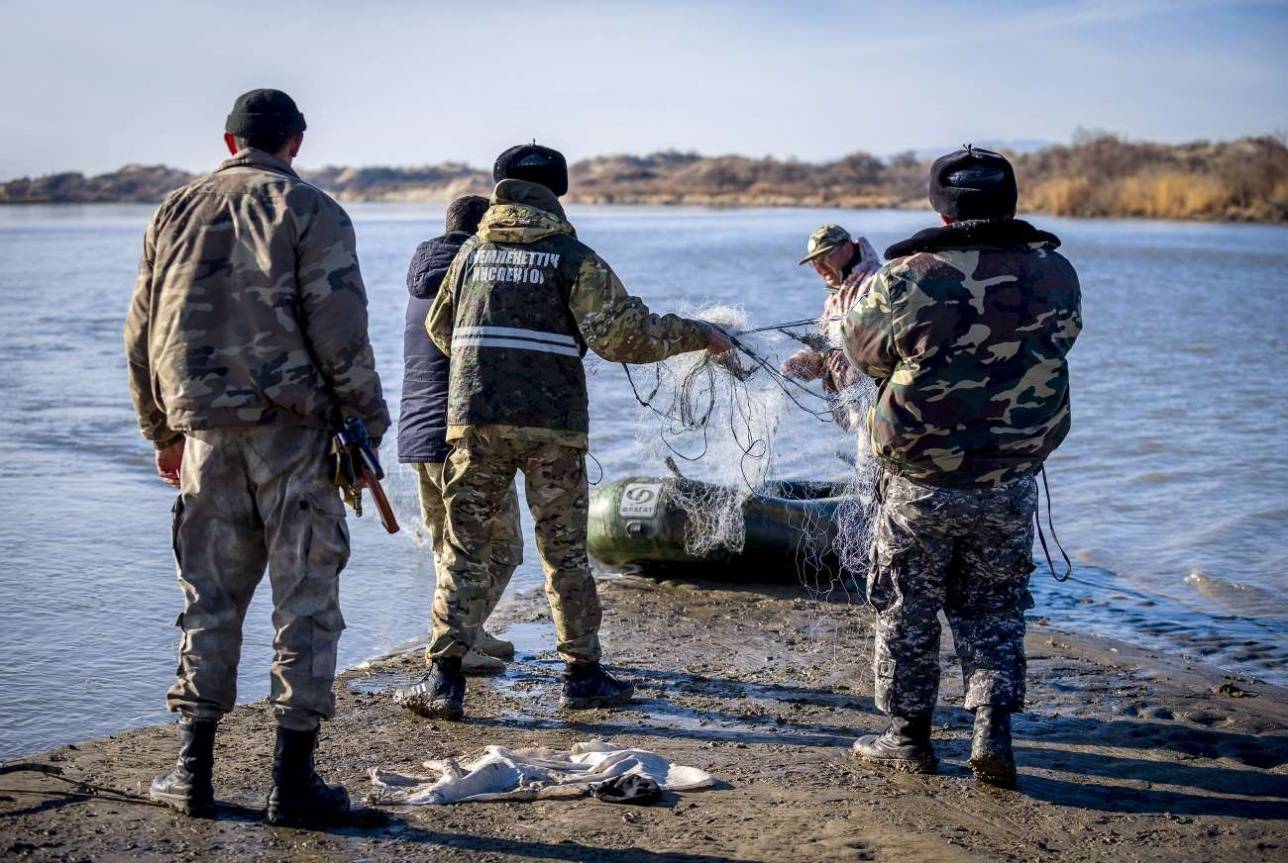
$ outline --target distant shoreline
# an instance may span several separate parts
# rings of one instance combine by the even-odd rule
[[[893,204],[860,204],[829,202],[822,203],[806,202],[774,203],[759,202],[731,203],[723,201],[667,200],[623,200],[611,201],[589,200],[570,194],[562,202],[568,206],[594,206],[632,208],[703,208],[713,210],[789,209],[818,210],[835,209],[862,212],[891,211],[932,214],[929,204],[908,202]],[[1094,221],[1113,221],[1265,227],[1288,227],[1288,220],[1268,221],[1210,218],[1184,218],[1160,216],[1116,215],[1074,216],[1043,211],[1021,210],[1016,218],[1031,221],[1039,216]],[[43,206],[59,208],[84,207],[108,207],[124,205],[155,207],[159,202],[128,200],[96,200],[92,201],[40,201],[0,202],[0,207],[15,210]],[[334,196],[344,204],[437,205],[447,206],[451,198],[348,198]]]
[[[1021,190],[1020,212],[1073,217],[1288,224],[1288,148],[1280,136],[1170,145],[1126,141],[1110,135],[1083,135],[1070,146],[1056,145],[1024,153],[1011,153]],[[586,159],[572,164],[569,203],[614,205],[879,209],[926,209],[925,186],[930,163],[908,152],[885,160],[859,151],[832,162],[814,163],[733,155],[711,157],[668,150],[643,156],[613,155]],[[418,167],[328,167],[300,172],[305,179],[345,202],[445,203],[462,194],[490,194],[491,174],[458,162]],[[169,192],[191,181],[197,175],[167,166],[127,165],[120,170],[92,177],[72,172],[0,182],[0,204],[158,203]]]

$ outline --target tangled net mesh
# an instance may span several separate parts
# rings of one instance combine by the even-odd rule
[[[870,513],[874,499],[875,469],[862,428],[876,388],[866,377],[832,398],[822,397],[817,388],[783,377],[778,370],[782,359],[802,346],[799,335],[776,327],[757,332],[741,308],[714,305],[692,314],[736,335],[737,348],[717,359],[705,351],[679,355],[639,371],[627,370],[642,415],[636,433],[642,463],[664,464],[679,478],[669,500],[686,514],[685,551],[697,557],[739,553],[746,542],[744,508],[752,494],[784,495],[776,474],[781,464],[797,478],[835,478],[826,494],[842,498],[834,511],[822,516],[803,510],[795,554],[797,579],[814,595],[827,595],[836,589],[849,593],[867,573],[870,543]],[[837,447],[845,439],[832,424],[840,422],[856,445]],[[842,461],[848,468],[839,478]]]
[[[783,480],[823,480],[839,502],[834,510],[821,516],[806,508],[796,524],[800,538],[794,554],[796,578],[811,596],[852,598],[864,580],[869,564],[876,470],[866,435],[866,414],[876,395],[875,383],[865,377],[829,399],[820,395],[818,382],[806,384],[784,378],[779,372],[780,363],[803,346],[798,336],[816,333],[814,321],[801,326],[759,330],[740,307],[708,306],[690,314],[737,335],[738,348],[716,359],[705,350],[682,354],[652,365],[625,368],[637,402],[634,464],[656,466],[657,473],[669,472],[677,478],[668,499],[685,513],[685,551],[699,559],[739,554],[746,543],[744,508],[753,494],[781,495]],[[417,474],[385,451],[386,490],[407,536],[427,552],[430,538],[421,519]]]

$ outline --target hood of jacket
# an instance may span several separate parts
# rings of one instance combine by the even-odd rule
[[[464,231],[454,231],[423,242],[417,248],[408,272],[407,285],[410,295],[419,299],[431,299],[435,296],[448,269],[461,246],[471,235]]]
[[[1039,230],[1026,221],[1016,219],[967,221],[922,230],[911,237],[888,247],[885,253],[887,261],[917,253],[976,247],[1008,247],[1038,245],[1054,249],[1060,246],[1060,240],[1053,234]]]
[[[477,234],[485,242],[530,244],[554,235],[565,234],[575,236],[575,232],[556,196],[544,186],[527,181],[507,179],[498,183],[491,200],[491,206],[481,220]]]

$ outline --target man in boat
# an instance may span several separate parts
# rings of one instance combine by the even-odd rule
[[[457,719],[462,716],[465,687],[460,660],[477,637],[489,591],[485,552],[492,524],[519,470],[523,471],[556,632],[558,654],[566,663],[560,704],[575,709],[621,704],[631,698],[634,684],[616,679],[602,668],[598,632],[602,614],[586,551],[588,401],[582,358],[587,349],[613,362],[650,363],[684,352],[706,349],[719,353],[732,347],[727,337],[706,322],[650,313],[642,301],[629,295],[607,263],[578,240],[558,200],[568,189],[567,165],[560,152],[531,143],[503,151],[494,165],[495,191],[476,235],[464,243],[443,280],[426,325],[437,347],[451,357],[447,439],[455,445],[444,468],[448,547],[433,601],[429,674],[398,693],[401,704],[426,717]]]
[[[255,89],[238,98],[226,122],[225,144],[231,156],[214,171],[167,195],[146,229],[141,264],[126,323],[125,340],[132,395],[143,436],[155,443],[157,472],[180,492],[173,509],[173,545],[184,599],[177,679],[167,694],[168,708],[180,714],[178,766],[151,782],[150,797],[194,816],[214,813],[213,751],[217,722],[234,707],[244,616],[267,567],[272,586],[275,655],[268,701],[278,725],[266,819],[271,823],[317,824],[343,820],[350,802],[343,786],[324,784],[313,767],[320,721],[332,717],[337,643],[344,625],[339,605],[339,575],[349,557],[349,538],[330,451],[333,425],[342,417],[360,417],[375,440],[386,431],[388,416],[368,337],[366,298],[349,217],[331,198],[299,178],[291,166],[302,144],[305,119],[287,93]]]
[[[446,441],[449,361],[428,336],[425,325],[429,310],[450,264],[463,243],[474,234],[490,203],[486,197],[466,194],[452,201],[446,212],[445,233],[421,243],[413,255],[406,278],[409,295],[405,318],[404,343],[404,375],[398,426],[398,455],[400,462],[409,463],[417,476],[422,514],[437,562],[441,564],[446,554],[446,511],[443,496],[443,466],[451,447]],[[487,620],[524,556],[517,496],[512,484],[494,521],[487,552],[488,592],[482,619]],[[504,660],[513,658],[514,646],[481,628],[473,646],[463,659],[464,673],[495,673],[504,669]]]
[[[824,392],[839,399],[832,413],[839,425],[848,430],[859,426],[858,401],[846,395],[861,379],[840,348],[841,321],[857,299],[866,292],[882,261],[866,237],[855,239],[841,225],[825,224],[816,229],[807,240],[806,254],[797,264],[810,264],[823,280],[827,293],[816,336],[809,338],[813,342],[786,359],[779,368],[783,375],[802,381],[821,379]]]
[[[1079,280],[1055,236],[1014,218],[1018,193],[1012,166],[1000,153],[969,147],[937,159],[931,170],[928,196],[943,222],[891,247],[868,293],[851,309],[843,325],[843,347],[853,366],[881,382],[869,419],[871,445],[881,467],[868,599],[877,612],[874,653],[876,705],[891,718],[885,733],[860,737],[852,751],[862,762],[913,772],[933,773],[937,765],[929,734],[939,683],[940,609],[949,621],[965,684],[965,708],[975,713],[970,765],[978,780],[1006,786],[1015,783],[1010,714],[1023,709],[1025,696],[1024,611],[1034,605],[1029,593],[1039,470],[1070,429],[1068,352],[1081,329]]]

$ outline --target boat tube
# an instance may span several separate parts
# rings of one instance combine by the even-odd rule
[[[751,580],[778,580],[834,574],[840,571],[835,545],[838,509],[849,500],[846,483],[798,480],[774,481],[761,486],[741,503],[746,538],[740,549],[716,548],[699,554],[692,551],[694,526],[684,503],[722,493],[722,487],[689,479],[633,476],[602,485],[592,492],[589,507],[588,551],[591,556],[611,570],[653,574],[688,574],[711,578],[732,577]]]

